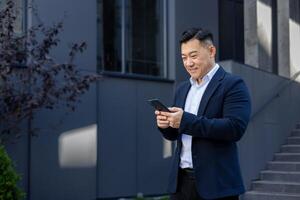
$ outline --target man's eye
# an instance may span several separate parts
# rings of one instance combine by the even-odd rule
[[[197,58],[197,55],[192,55],[191,58],[193,58],[193,59]]]

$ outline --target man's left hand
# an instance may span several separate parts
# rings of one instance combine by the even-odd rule
[[[169,121],[169,125],[173,128],[177,128],[177,130],[180,126],[181,121],[183,113],[183,110],[180,108],[176,107],[172,107],[168,109],[172,112],[161,112],[161,116],[162,115],[166,116],[168,121]]]

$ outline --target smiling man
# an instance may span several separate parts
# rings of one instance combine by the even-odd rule
[[[173,141],[177,140],[177,147],[174,157],[168,189],[171,194],[171,200],[198,200],[207,199],[238,200],[240,195],[245,191],[241,175],[238,159],[238,155],[236,142],[240,140],[246,129],[249,120],[251,108],[250,99],[247,88],[243,80],[239,77],[225,72],[224,69],[215,62],[216,49],[213,43],[213,37],[211,32],[202,29],[192,28],[183,32],[180,42],[181,46],[181,53],[184,66],[186,70],[190,74],[190,79],[180,84],[175,93],[174,104],[172,108],[169,108],[170,112],[155,111],[157,121],[157,125],[165,138]]]

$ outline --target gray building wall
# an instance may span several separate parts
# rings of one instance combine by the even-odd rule
[[[90,134],[86,132],[86,136],[81,136],[77,133],[79,128],[88,127],[97,123],[97,88],[95,86],[90,89],[88,93],[82,97],[82,102],[74,113],[65,114],[66,110],[62,108],[55,110],[55,112],[43,111],[37,114],[34,121],[34,127],[37,128],[38,137],[31,137],[31,143],[30,160],[27,160],[27,166],[30,166],[30,174],[25,173],[24,180],[25,184],[30,183],[29,199],[33,200],[74,199],[95,199],[97,188],[97,167],[93,161],[95,154],[95,145],[91,142],[95,137],[95,133]],[[31,3],[37,8],[38,16],[31,14],[28,19],[28,26],[37,24],[41,21],[47,25],[51,25],[55,22],[64,21],[64,29],[60,36],[61,44],[50,54],[59,62],[65,62],[68,54],[68,49],[72,42],[86,41],[88,45],[87,50],[76,58],[76,63],[84,70],[96,72],[96,40],[97,36],[96,23],[96,1],[79,1],[81,0],[51,1],[36,0],[28,3],[30,7]],[[75,159],[77,157],[87,159],[81,162]],[[28,155],[27,149],[25,147],[22,151]],[[68,140],[74,141],[73,146],[69,144]],[[72,138],[64,136],[73,134]],[[77,131],[76,133],[70,133],[70,131]]]
[[[300,100],[300,84],[297,82],[293,82],[286,87],[279,93],[279,97],[275,98],[265,108],[261,110],[262,106],[275,95],[279,92],[280,88],[284,87],[289,81],[289,79],[277,76],[271,73],[265,72],[250,66],[248,66],[230,61],[225,61],[220,63],[227,71],[241,76],[245,81],[249,89],[252,102],[252,115],[259,111],[261,111],[252,117],[245,134],[238,144],[239,150],[241,167],[243,174],[244,182],[249,190],[251,181],[252,180],[259,178],[259,171],[266,168],[267,162],[272,160],[275,152],[279,152],[280,146],[286,142],[286,138],[291,134],[291,130],[295,129],[295,124],[300,122],[300,108],[298,104]]]
[[[218,36],[219,31],[218,16],[219,16],[218,12],[218,1],[216,0],[204,1],[206,0],[196,0],[198,1],[190,0],[183,1],[179,0],[175,0],[175,10],[176,18],[169,23],[175,23],[175,41],[171,41],[176,44],[175,49],[175,55],[170,55],[171,59],[176,60],[175,67],[176,65],[176,81],[181,82],[179,81],[185,80],[188,76],[183,66],[181,57],[179,41],[181,36],[182,32],[189,28],[194,27],[201,27],[209,30],[213,33],[214,37],[214,42],[217,48],[219,43],[218,41],[219,35]],[[172,1],[169,1],[171,5]],[[172,34],[172,32],[169,33]]]
[[[137,80],[132,80],[116,78],[104,78],[99,85],[99,104],[98,111],[99,115],[98,148],[98,168],[99,172],[97,177],[99,182],[98,189],[98,197],[107,198],[111,197],[134,196],[138,193],[142,193],[146,195],[161,194],[165,193],[167,184],[168,171],[172,153],[172,145],[164,141],[156,127],[155,122],[154,110],[148,104],[147,100],[153,98],[160,98],[165,104],[170,105],[173,91],[173,82],[168,82]]]
[[[267,71],[277,73],[281,76],[288,77],[292,77],[298,70],[299,72],[300,60],[298,55],[300,40],[300,15],[299,13],[300,5],[298,0],[287,0],[283,1],[279,0],[274,1],[268,0],[248,0],[244,2],[244,23],[245,45],[245,63]]]

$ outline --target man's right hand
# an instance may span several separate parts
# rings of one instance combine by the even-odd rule
[[[157,122],[157,126],[160,128],[164,129],[169,127],[169,121],[168,121],[166,116],[161,115],[161,112],[157,110],[155,111]]]

